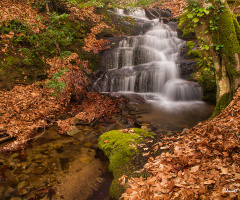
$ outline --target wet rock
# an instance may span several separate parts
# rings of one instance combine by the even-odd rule
[[[7,164],[6,163],[4,159],[0,159],[0,166]]]
[[[15,178],[12,170],[7,169],[4,174],[5,175],[7,180],[10,185],[15,183],[16,179]]]
[[[8,158],[11,160],[19,156],[19,153],[14,153]]]
[[[144,98],[137,94],[123,94],[122,96],[128,99],[129,102],[133,102],[139,104],[144,104],[146,101]]]
[[[195,72],[196,71],[196,67],[197,63],[196,61],[186,60],[187,59],[182,59],[176,62],[179,64],[180,72],[181,73],[180,76],[182,79],[189,80],[191,76],[191,74]]]
[[[27,194],[28,192],[26,188],[22,188],[18,190],[18,194],[22,196],[23,195]]]
[[[20,182],[17,186],[18,191],[19,190],[27,186],[29,184],[25,181]]]
[[[95,151],[95,150],[88,148],[82,148],[80,149],[80,153],[83,157],[83,155],[89,157],[94,157],[96,152]]]
[[[49,145],[49,146],[55,149],[58,148],[65,146],[66,145],[62,142],[58,142],[50,144]]]
[[[151,128],[147,127],[150,125],[144,125],[140,127],[142,128],[140,129],[142,129],[146,131],[151,131]]]
[[[54,182],[56,181],[56,177],[50,177],[48,180],[49,183]]]
[[[70,169],[69,168],[69,158],[60,158],[61,169],[64,170]]]
[[[23,172],[24,171],[20,168],[18,168],[14,170],[13,173],[16,174],[22,174]]]
[[[83,157],[79,158],[80,162],[82,162],[84,164],[88,164],[95,158],[91,157]]]
[[[83,146],[88,147],[89,148],[93,146],[94,145],[90,142],[86,142],[86,144],[85,142]]]
[[[151,20],[153,19],[160,18],[169,18],[173,16],[170,10],[168,9],[154,8],[150,8],[152,9],[145,9],[146,17]],[[164,21],[166,22],[169,20]]]
[[[181,134],[185,134],[189,129],[188,128],[184,128]]]
[[[15,191],[12,187],[8,187],[4,193],[4,195],[3,196],[7,198],[11,196],[14,196],[12,195],[16,192]]]
[[[32,152],[33,154],[37,154],[41,153],[45,151],[45,148],[35,148],[37,149],[33,149]]]
[[[169,136],[171,136],[175,134],[174,132],[168,131],[167,131],[166,135]]]
[[[0,198],[3,197],[4,191],[5,193],[5,188],[4,187],[0,187]]]
[[[148,104],[131,104],[127,107],[131,108],[132,111],[129,113],[132,115],[137,115],[145,113],[149,113],[152,109],[150,105]]]
[[[38,165],[39,164],[33,163],[25,170],[23,170],[23,173],[28,174],[32,172]],[[17,168],[16,171],[18,170]],[[14,172],[15,174],[15,171]]]
[[[71,131],[67,132],[67,135],[72,136],[77,134],[81,132],[77,127],[73,126]]]
[[[47,169],[47,167],[45,166],[38,166],[34,168],[32,172],[33,174],[42,175]]]
[[[61,168],[60,160],[57,158],[51,158],[49,159],[48,159],[46,164],[44,164],[48,166],[48,173],[53,174],[51,173],[57,172],[55,171]]]
[[[33,159],[35,163],[41,164],[42,163],[49,158],[49,156],[41,154],[37,154]]]
[[[41,180],[40,182],[40,178],[36,175],[34,174],[30,174],[29,177],[29,183],[32,188],[38,188],[45,185]]]
[[[9,200],[22,200],[22,198],[20,197],[13,197]]]
[[[74,121],[76,125],[91,125],[88,123],[85,122],[87,121],[84,121],[78,118],[74,118]]]
[[[28,168],[31,164],[31,162],[22,162],[20,163],[19,163],[15,166],[18,168],[20,168],[24,170]]]

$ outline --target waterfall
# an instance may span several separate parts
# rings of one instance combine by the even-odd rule
[[[128,14],[134,17],[144,19],[152,22],[152,28],[142,35],[136,36],[129,36],[122,39],[119,43],[118,47],[106,53],[104,60],[104,65],[106,70],[99,79],[95,82],[95,86],[102,92],[135,93],[144,97],[147,101],[152,103],[157,106],[168,109],[173,108],[173,110],[180,105],[183,107],[187,107],[196,106],[196,104],[203,104],[202,100],[202,92],[199,84],[189,81],[184,80],[180,78],[179,67],[176,63],[180,56],[180,49],[185,45],[185,41],[177,38],[177,32],[173,30],[168,25],[158,21],[159,20],[147,20],[142,11],[137,11]],[[127,14],[120,10],[116,10],[119,14],[123,15]]]

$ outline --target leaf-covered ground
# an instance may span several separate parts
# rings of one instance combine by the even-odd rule
[[[57,71],[67,66],[68,70],[60,79],[66,83],[66,89],[60,93],[58,97],[53,97],[52,94],[55,90],[46,88],[45,85],[49,80],[48,79],[44,82],[40,82],[27,86],[16,86],[10,91],[0,91],[0,136],[3,137],[9,136],[17,139],[11,143],[0,149],[0,152],[11,151],[17,150],[25,147],[26,142],[35,134],[38,128],[43,128],[52,124],[55,120],[48,122],[50,118],[55,118],[55,115],[62,113],[68,109],[68,105],[70,102],[72,94],[79,100],[80,104],[73,107],[70,113],[72,117],[65,120],[57,120],[58,125],[60,128],[60,133],[65,133],[72,130],[76,119],[86,123],[90,123],[101,118],[103,119],[113,113],[118,113],[118,101],[97,93],[91,93],[87,92],[88,80],[83,72],[84,68],[80,70],[79,66],[71,64],[70,61],[74,60],[75,62],[80,64],[88,69],[86,66],[87,63],[79,60],[77,54],[72,54],[67,61],[59,58],[48,59],[47,61],[51,67],[48,73],[50,77],[53,74]]]
[[[122,183],[130,186],[122,196],[122,199],[159,199],[223,199],[239,199],[240,195],[240,136],[240,128],[239,124],[240,118],[240,89],[239,89],[230,105],[219,115],[211,120],[202,122],[193,128],[171,137],[163,137],[161,141],[153,145],[154,151],[161,150],[169,150],[165,153],[163,153],[154,159],[150,152],[148,163],[142,168],[152,176],[147,178],[134,178]]]
[[[64,26],[65,22],[60,21],[63,16],[69,22],[79,24],[87,24],[83,32],[85,37],[83,38],[84,44],[80,50],[80,55],[83,51],[95,54],[104,49],[108,41],[101,39],[97,39],[96,35],[102,31],[110,28],[104,21],[105,16],[96,13],[94,7],[87,7],[81,8],[76,4],[61,4],[68,11],[68,15],[60,15],[55,12],[43,11],[47,6],[42,7],[37,5],[43,3],[43,1],[18,1],[14,0],[10,1],[4,0],[0,2],[0,24],[1,22],[0,41],[1,46],[0,55],[3,59],[0,68],[0,75],[4,75],[12,63],[14,71],[18,71],[27,63],[21,62],[20,64],[20,59],[29,59],[29,56],[34,55],[33,61],[39,56],[43,60],[42,64],[48,66],[45,69],[45,74],[48,78],[43,81],[39,81],[29,85],[17,85],[9,91],[4,90],[0,91],[0,142],[11,139],[15,140],[0,148],[0,152],[13,151],[24,148],[29,140],[33,138],[39,128],[43,128],[51,126],[55,121],[59,125],[59,132],[63,134],[73,129],[76,121],[81,121],[84,123],[91,123],[105,119],[113,113],[117,113],[119,100],[113,99],[98,93],[91,93],[90,90],[91,85],[89,79],[91,71],[88,67],[89,61],[80,59],[79,54],[71,50],[70,55],[66,58],[60,57],[62,52],[68,50],[70,44],[65,42],[66,37],[69,33],[69,29],[59,29],[59,25]],[[49,36],[53,31],[59,34],[55,37],[49,37],[49,42],[53,42],[53,51],[50,55],[46,53],[48,49],[41,51],[42,45],[40,42]],[[56,119],[56,114],[67,113],[69,119]],[[78,101],[77,105],[69,107],[70,102],[72,98]],[[23,70],[22,74],[24,78],[23,83],[29,77]],[[46,34],[41,40],[33,39],[42,34]],[[31,53],[23,54],[20,51],[21,47]],[[16,47],[13,44],[16,38],[19,42]],[[37,63],[32,63],[24,67],[29,68]],[[63,71],[61,76],[56,75],[59,71]],[[12,60],[4,60],[10,55]],[[50,27],[52,32],[47,32]],[[29,38],[33,38],[29,44]],[[21,41],[21,37],[26,38]]]

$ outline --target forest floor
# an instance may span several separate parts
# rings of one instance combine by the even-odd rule
[[[127,184],[129,187],[121,197],[125,199],[240,199],[240,159],[239,155],[240,141],[239,125],[240,103],[240,91],[239,89],[232,102],[220,115],[210,120],[202,122],[190,129],[171,137],[159,136],[158,140],[146,144],[147,150],[141,150],[147,163],[142,170],[152,175],[147,178],[133,178],[121,177],[122,184]],[[109,120],[109,114],[119,112],[118,106],[124,100],[118,99],[112,99],[98,93],[91,93],[87,91],[88,81],[84,74],[89,71],[87,67],[88,62],[80,59],[74,52],[68,59],[64,60],[57,56],[45,60],[50,68],[47,72],[49,79],[29,85],[18,85],[9,91],[0,91],[0,140],[16,139],[0,149],[0,152],[14,151],[25,148],[27,142],[33,138],[38,129],[44,129],[57,121],[61,133],[66,133],[74,129],[76,118],[84,123],[93,123],[97,121]],[[16,1],[10,1],[3,0],[0,4],[0,22],[2,23],[6,20],[10,21],[16,18],[22,21],[26,20],[35,32],[47,28],[37,19],[38,11],[33,11],[30,4]],[[95,25],[85,39],[86,44],[83,48],[88,51],[100,51],[107,41],[96,39],[95,35],[108,26],[104,24],[98,24],[102,17],[94,14],[91,8],[82,11],[74,7],[69,15],[75,20],[79,18],[95,20]],[[57,97],[52,96],[54,90],[44,87],[57,72],[67,66],[68,70],[60,80],[66,82],[66,89]],[[1,52],[3,56],[12,47],[11,39],[15,37],[21,37],[21,33],[9,31],[8,33],[1,33]],[[176,17],[184,11],[185,1],[166,1],[162,8],[171,9]],[[71,117],[65,120],[55,119],[56,114],[63,113],[67,110]],[[71,108],[67,107],[73,95],[82,104]],[[38,24],[40,29],[36,29],[31,24]],[[24,81],[26,77],[22,71]],[[139,160],[135,158],[136,165]],[[79,65],[83,66],[81,71]]]
[[[239,199],[240,195],[240,130],[239,122],[240,120],[240,88],[235,95],[234,100],[215,118],[201,122],[193,128],[185,130],[183,132],[170,137],[164,136],[159,136],[158,141],[154,140],[142,147],[139,156],[147,157],[147,162],[140,171],[145,171],[151,175],[147,178],[132,178],[128,180],[124,175],[120,180],[122,184],[130,186],[122,196],[122,199],[210,199]],[[135,158],[135,162],[140,161]]]

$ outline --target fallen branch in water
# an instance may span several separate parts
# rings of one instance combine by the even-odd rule
[[[7,136],[7,137],[0,138],[0,143],[1,143],[8,140],[12,138],[11,136]]]

